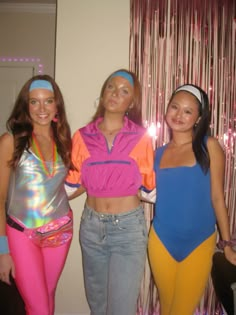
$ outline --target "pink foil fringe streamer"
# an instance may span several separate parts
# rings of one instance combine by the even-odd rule
[[[164,115],[168,100],[172,92],[177,86],[187,82],[198,84],[208,93],[212,107],[211,132],[219,141],[225,151],[226,158],[225,181],[225,196],[230,218],[231,233],[235,230],[236,174],[236,58],[236,0],[220,0],[216,1],[204,0],[130,0],[130,69],[136,72],[141,82],[142,88],[142,98],[144,123],[147,127],[154,126],[153,145],[158,146],[168,141],[168,133],[164,121]],[[147,261],[138,306],[138,315],[159,315],[159,309],[158,294],[152,280],[149,267]],[[216,299],[210,277],[209,282],[195,315],[223,315],[220,304]],[[145,204],[147,223],[149,228],[153,213],[152,206]]]

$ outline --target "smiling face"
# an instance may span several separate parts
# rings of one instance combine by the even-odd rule
[[[113,77],[108,81],[103,94],[102,98],[103,102],[102,102],[106,112],[114,113],[118,113],[123,115],[132,107],[132,103],[134,95],[134,89],[133,87],[128,80],[123,77],[119,76],[114,76],[116,77]]]
[[[200,120],[199,111],[199,104],[195,97],[190,92],[180,91],[175,94],[168,106],[166,116],[166,121],[168,125],[173,131],[177,131],[182,132],[192,131],[195,124]]]
[[[57,112],[57,108],[53,92],[47,89],[33,89],[29,94],[29,113],[33,123],[35,125],[45,126],[50,125],[52,120],[55,116]]]

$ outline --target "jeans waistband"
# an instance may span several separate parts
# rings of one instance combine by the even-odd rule
[[[92,208],[85,204],[85,206],[84,210],[86,210],[91,214],[89,215],[93,215],[97,217],[101,220],[112,221],[115,219],[120,219],[124,218],[124,219],[129,216],[133,216],[139,214],[142,210],[143,212],[143,207],[144,206],[140,205],[136,208],[132,209],[132,210],[120,213],[111,214],[109,213],[98,212]]]

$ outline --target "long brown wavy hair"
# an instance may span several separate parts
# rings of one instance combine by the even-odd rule
[[[9,166],[15,168],[17,165],[25,149],[27,150],[30,148],[32,137],[33,125],[32,120],[29,113],[29,89],[32,82],[36,80],[45,80],[51,83],[53,88],[54,94],[57,110],[57,115],[58,121],[56,122],[52,121],[51,124],[54,140],[56,144],[58,153],[61,157],[66,167],[73,168],[71,160],[71,151],[72,147],[71,132],[70,127],[67,120],[63,96],[56,82],[51,76],[47,75],[36,75],[27,81],[24,85],[19,93],[17,98],[13,109],[7,121],[6,125],[9,132],[13,134],[14,140],[14,149],[13,156],[11,161],[9,161]]]
[[[97,110],[92,119],[92,121],[94,121],[98,118],[104,116],[105,110],[102,99],[103,97],[104,91],[106,87],[108,82],[112,76],[114,74],[119,71],[122,71],[127,73],[132,76],[134,83],[134,97],[132,103],[133,105],[131,109],[130,108],[127,114],[129,119],[139,125],[142,125],[142,120],[141,99],[141,88],[140,83],[135,73],[125,69],[120,69],[118,70],[117,70],[111,74],[109,76],[105,81],[102,87],[100,94],[99,102]]]

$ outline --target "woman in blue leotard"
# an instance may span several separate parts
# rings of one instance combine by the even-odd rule
[[[173,94],[168,105],[166,116],[166,122],[170,129],[171,139],[169,143],[157,149],[155,160],[156,183],[158,195],[153,223],[150,233],[148,248],[151,269],[159,292],[161,308],[161,315],[192,315],[200,300],[205,288],[210,273],[216,238],[216,223],[217,221],[222,239],[229,241],[230,237],[229,225],[223,190],[224,174],[224,153],[219,143],[215,138],[207,136],[210,119],[209,103],[207,94],[200,88],[190,84],[179,87]],[[226,258],[236,266],[236,253],[227,245],[224,250]]]

